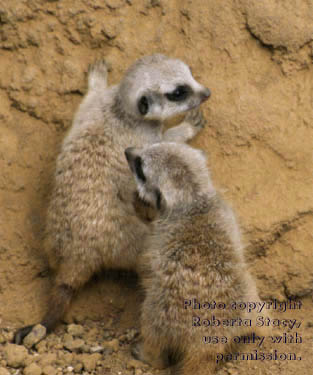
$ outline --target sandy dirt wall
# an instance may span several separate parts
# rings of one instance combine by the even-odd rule
[[[129,64],[140,56],[158,52],[181,58],[191,65],[195,78],[212,90],[212,98],[203,106],[208,125],[192,144],[207,150],[214,182],[234,208],[240,220],[247,249],[247,258],[262,297],[283,300],[290,296],[307,296],[313,291],[313,196],[312,192],[313,150],[313,4],[311,0],[233,0],[218,1],[212,0],[48,0],[0,0],[0,268],[0,325],[19,325],[36,321],[43,315],[50,281],[46,276],[47,265],[41,250],[42,229],[58,147],[86,90],[86,76],[88,64],[103,56],[109,65],[111,83],[117,82]],[[103,307],[108,301],[108,287],[116,309],[132,305],[132,295],[113,284],[107,287],[97,283],[82,292],[69,313],[99,319],[104,315]],[[132,318],[125,316],[125,322]]]

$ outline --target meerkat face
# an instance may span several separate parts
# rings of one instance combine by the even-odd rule
[[[135,178],[139,195],[143,200],[149,203],[158,210],[164,210],[173,208],[178,205],[187,205],[193,201],[197,195],[206,194],[214,191],[206,164],[206,157],[202,151],[191,147],[187,145],[170,142],[163,142],[144,148],[134,148],[130,147],[125,150],[125,155],[131,170]]]
[[[121,101],[124,103],[127,112],[138,118],[148,120],[157,120],[162,121],[178,114],[189,110],[198,106],[210,97],[210,90],[199,83],[194,79],[188,66],[180,60],[176,59],[171,59],[162,55],[152,55],[139,60],[129,69],[121,83],[119,93]]]

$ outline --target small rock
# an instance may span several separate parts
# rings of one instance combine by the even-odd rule
[[[10,372],[6,369],[2,367],[0,367],[0,375],[10,375]]]
[[[130,328],[126,335],[127,339],[129,342],[133,340],[138,334],[138,330],[134,328],[131,329]]]
[[[231,375],[238,375],[238,371],[236,369],[230,368],[231,369],[227,369],[227,373]]]
[[[81,373],[81,372],[83,368],[83,364],[81,363],[79,363],[75,365],[74,370],[75,373]]]
[[[6,339],[4,335],[2,334],[0,334],[0,344],[2,344],[6,343],[7,340]]]
[[[31,364],[26,367],[25,366],[24,372],[23,370],[24,375],[41,375],[42,373],[42,369],[37,364],[33,363],[31,363]]]
[[[127,330],[126,332],[119,337],[120,342],[126,342],[130,343],[137,335],[138,337],[138,330],[134,328]]]
[[[43,369],[43,374],[46,375],[56,375],[57,371],[53,366],[49,365],[47,367],[46,365]]]
[[[36,348],[38,353],[45,353],[47,350],[47,345],[46,341],[40,341],[37,345],[36,343]]]
[[[74,340],[67,341],[64,343],[64,347],[72,352],[78,352],[82,350],[82,348],[85,344],[84,340],[81,339],[78,339]]]
[[[88,339],[92,340],[96,340],[97,337],[99,333],[99,330],[98,329],[94,327],[95,328],[91,328],[87,334]]]
[[[95,346],[90,348],[90,353],[100,353],[104,351],[104,347],[100,346]]]
[[[142,370],[138,368],[138,369],[135,370],[135,375],[142,375],[143,373],[143,371]]]
[[[97,362],[98,361],[101,359],[101,354],[97,353],[91,355],[85,354],[83,354],[79,356],[79,359],[83,364],[84,369],[89,372],[95,370]]]
[[[46,335],[46,328],[43,326],[39,324],[35,326],[34,326],[31,332],[24,338],[23,343],[29,349],[43,339]]]
[[[7,344],[4,350],[4,354],[7,361],[8,366],[15,367],[13,368],[23,367],[25,366],[25,362],[28,358],[28,354],[27,349],[23,346],[12,344]]]
[[[64,342],[73,340],[73,336],[67,333],[65,333],[63,338]]]
[[[111,330],[107,330],[103,332],[103,338],[108,340],[113,338],[113,332]]]
[[[82,352],[85,353],[90,353],[90,346],[86,344],[84,344],[81,349]]]
[[[41,356],[40,363],[41,366],[44,367],[48,365],[50,365],[56,362],[57,358],[57,357],[56,353],[46,353],[48,354],[44,354]]]
[[[74,324],[70,324],[67,328],[67,332],[73,336],[80,337],[83,335],[84,331],[84,327],[80,325]]]
[[[128,368],[126,369],[134,369],[132,368],[136,369],[141,368],[143,367],[143,363],[137,360],[133,359],[130,359],[132,360],[129,360],[126,367]]]
[[[5,332],[7,331],[3,332],[3,334],[2,334],[4,338],[6,341],[7,342],[12,342],[14,337],[14,333],[13,331]]]
[[[110,341],[108,341],[103,343],[103,347],[106,349],[112,349],[114,351],[118,351],[119,347],[119,341],[118,339],[114,339]]]
[[[71,365],[73,360],[74,355],[71,353],[67,353],[63,354],[61,358],[62,358],[62,359],[66,364]]]

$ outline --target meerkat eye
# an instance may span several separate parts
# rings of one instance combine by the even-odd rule
[[[141,157],[137,156],[134,161],[136,176],[137,174],[138,179],[144,182],[146,181],[146,177],[143,172],[142,165],[142,161]]]
[[[190,91],[190,89],[189,87],[185,85],[180,85],[182,86],[178,86],[173,92],[164,94],[169,101],[182,101],[186,99],[189,95]]]
[[[146,96],[142,96],[138,102],[138,109],[140,113],[140,114],[145,115],[147,114],[149,107],[149,105],[148,100]]]

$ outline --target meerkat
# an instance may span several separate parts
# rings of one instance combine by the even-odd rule
[[[241,320],[250,319],[256,315],[240,310],[233,310],[229,308],[233,302],[248,301],[260,302],[255,284],[245,264],[238,226],[233,211],[213,187],[204,153],[185,144],[165,142],[140,148],[129,147],[124,151],[135,180],[140,197],[154,206],[158,212],[158,216],[152,224],[153,229],[146,237],[143,251],[140,257],[139,273],[145,294],[141,312],[141,339],[132,351],[134,357],[148,363],[154,367],[163,369],[170,365],[170,358],[175,364],[171,369],[181,374],[210,374],[214,372],[217,353],[224,353],[232,337],[251,333],[256,327],[239,326]],[[197,309],[197,303],[213,302],[226,304],[224,309]],[[204,336],[217,337],[228,337],[217,344],[204,344]],[[235,319],[234,325],[224,326],[216,322]],[[195,309],[186,301],[196,301]],[[207,320],[216,319],[209,327]],[[262,333],[261,328],[257,333]]]
[[[197,134],[204,124],[204,118],[196,108],[210,96],[210,90],[199,83],[194,79],[188,66],[180,60],[158,54],[138,59],[127,71],[119,84],[107,86],[107,71],[104,61],[99,61],[90,67],[88,78],[88,91],[74,117],[72,126],[64,140],[57,160],[54,184],[46,219],[46,239],[44,248],[50,267],[54,272],[54,279],[47,312],[41,323],[50,332],[68,308],[75,292],[85,284],[95,272],[102,268],[136,270],[137,264],[137,256],[141,249],[142,240],[149,230],[147,223],[137,215],[133,201],[135,186],[124,155],[124,149],[130,144],[141,146],[167,140],[182,142],[187,141]],[[162,134],[162,126],[165,119],[190,110],[182,123]],[[33,324],[21,329],[15,334],[14,342],[20,344],[25,336],[32,330]]]

